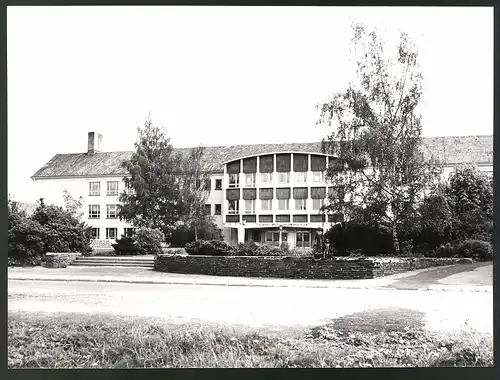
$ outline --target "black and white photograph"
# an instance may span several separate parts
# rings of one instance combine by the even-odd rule
[[[7,364],[10,369],[277,368],[493,367],[493,243],[494,7],[326,6],[128,6],[7,6],[7,211],[8,215]]]

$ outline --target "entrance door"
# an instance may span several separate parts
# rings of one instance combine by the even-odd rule
[[[311,246],[311,235],[309,231],[299,231],[297,232],[296,233],[296,248],[310,248]]]

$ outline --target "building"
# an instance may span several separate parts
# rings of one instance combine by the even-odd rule
[[[306,248],[311,246],[318,229],[327,229],[338,220],[335,215],[324,215],[319,211],[329,192],[334,191],[325,180],[325,169],[336,158],[321,153],[321,143],[268,144],[206,147],[204,158],[204,169],[210,176],[210,192],[206,206],[223,232],[226,241],[234,243],[252,240],[272,244],[287,242],[290,247]],[[57,154],[32,176],[37,196],[45,199],[47,203],[62,204],[62,193],[66,189],[75,197],[83,196],[86,222],[93,227],[93,247],[107,247],[122,234],[131,235],[134,231],[133,227],[117,219],[118,193],[126,191],[123,179],[128,174],[121,164],[134,152],[102,152],[102,135],[95,132],[89,132],[87,153]],[[426,157],[437,157],[444,165],[444,175],[448,176],[458,164],[469,163],[477,165],[480,170],[493,174],[493,136],[451,136],[447,137],[424,138],[423,150]]]

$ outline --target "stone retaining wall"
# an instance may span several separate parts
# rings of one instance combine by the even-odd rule
[[[395,258],[391,259],[381,258],[330,258],[314,260],[310,257],[243,257],[227,256],[223,257],[211,256],[170,255],[165,254],[155,257],[155,270],[166,272],[186,274],[198,274],[228,276],[286,278],[307,279],[369,279],[407,271],[435,266],[440,266],[472,261],[461,259],[455,259],[419,258],[415,259]]]
[[[81,256],[81,253],[52,253],[50,252],[46,254],[43,266],[49,268],[65,268],[73,262],[77,257]]]

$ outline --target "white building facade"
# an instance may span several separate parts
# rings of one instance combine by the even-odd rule
[[[321,153],[321,143],[300,143],[296,144],[268,144],[205,148],[204,168],[210,177],[210,190],[206,206],[216,223],[223,232],[224,239],[232,244],[249,241],[278,245],[286,242],[290,248],[308,248],[312,246],[318,230],[328,230],[332,223],[340,221],[339,216],[322,214],[321,207],[334,190],[325,180],[325,169],[337,158]],[[123,179],[128,175],[122,163],[131,157],[132,152],[101,152],[102,136],[94,132],[89,132],[87,153],[58,154],[32,176],[37,197],[43,197],[46,203],[63,205],[63,193],[65,189],[75,198],[82,197],[84,202],[82,210],[84,221],[93,228],[93,248],[107,248],[122,235],[131,236],[135,231],[134,227],[118,219],[119,194],[126,190]],[[493,136],[462,136],[424,139],[424,155],[438,157],[444,165],[444,176],[448,176],[458,164],[465,163],[475,164],[481,170],[493,175]]]

